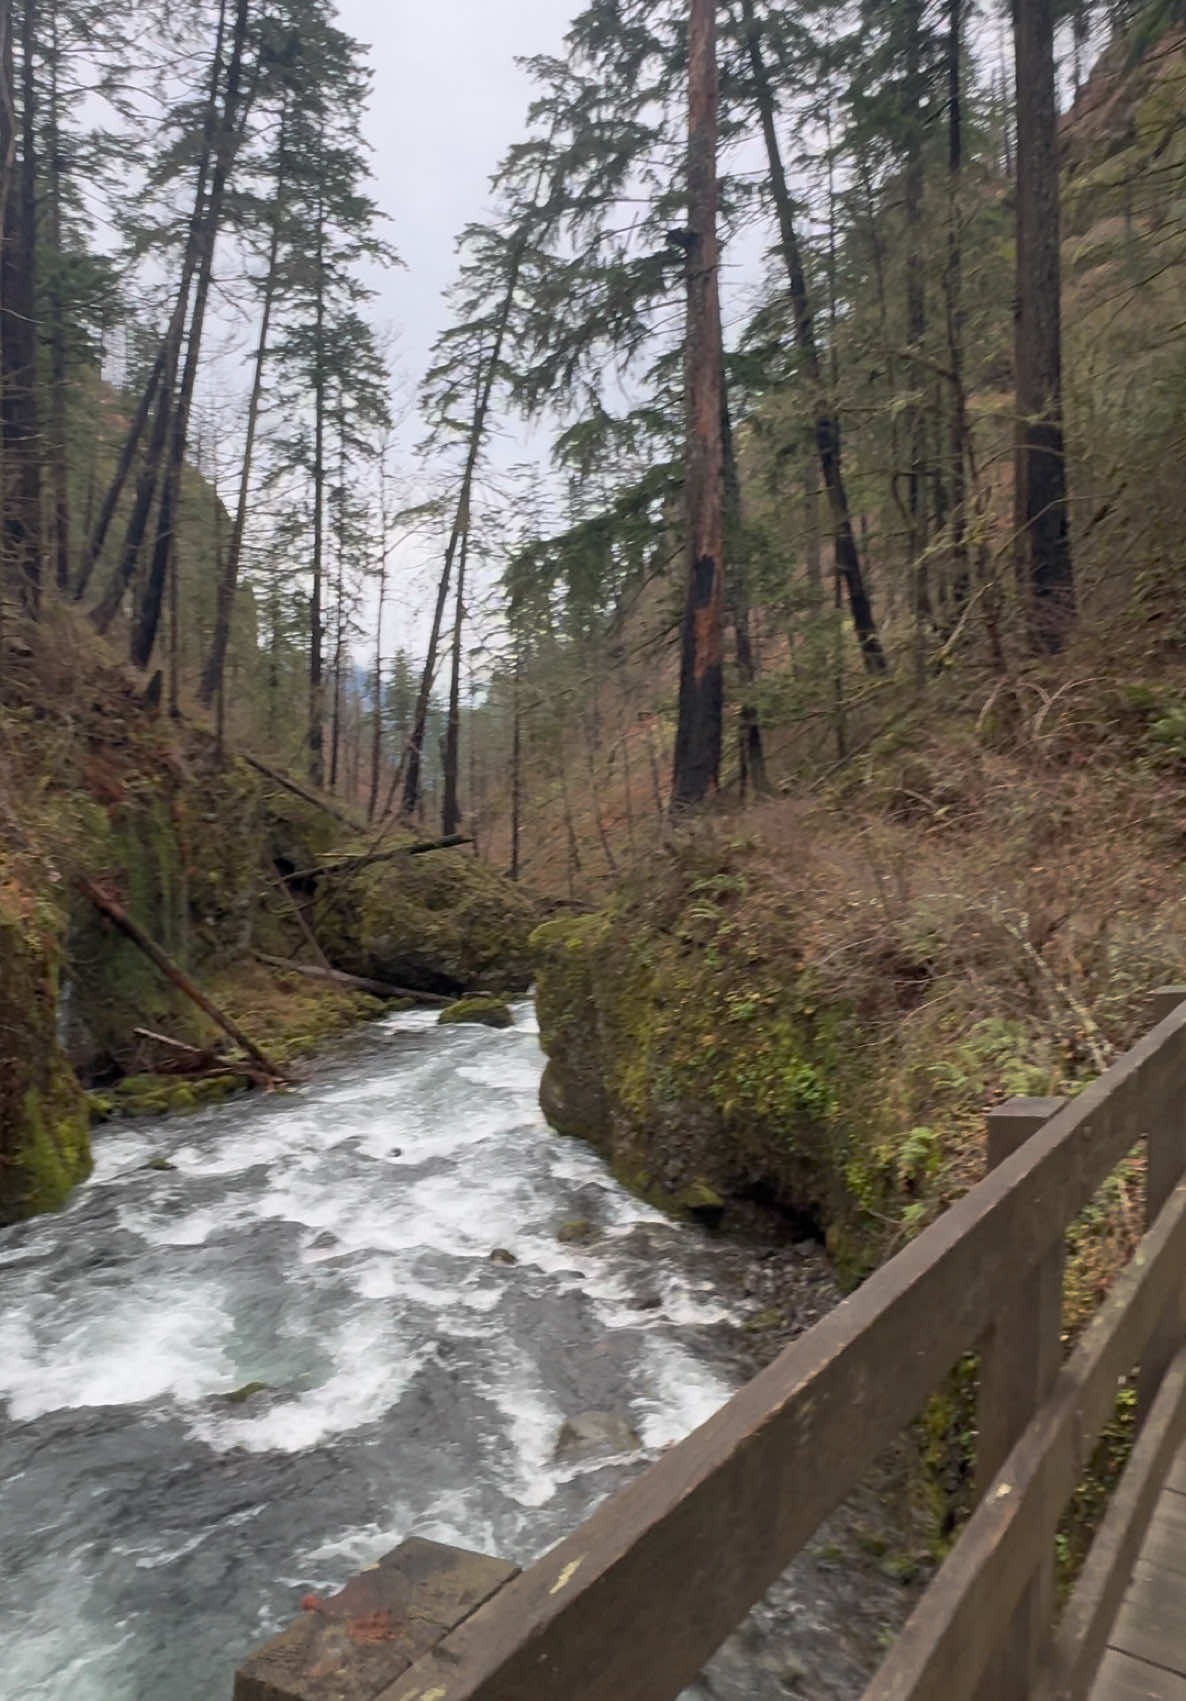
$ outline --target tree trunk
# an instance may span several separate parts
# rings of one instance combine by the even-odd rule
[[[672,809],[687,808],[715,792],[719,782],[723,718],[722,629],[723,558],[723,481],[721,415],[722,340],[719,301],[717,209],[717,125],[716,0],[691,0],[689,44],[688,229],[686,260],[687,314],[685,353],[686,461],[685,479],[686,591],[682,630],[679,701],[672,784]]]
[[[322,592],[324,533],[323,517],[325,474],[325,348],[324,203],[319,197],[316,224],[316,282],[314,372],[315,433],[313,478],[314,492],[312,583],[310,606],[309,718],[308,741],[308,775],[311,783],[319,787],[324,784],[324,692],[322,646]]]
[[[164,341],[124,447],[96,529],[80,577],[80,586],[85,590],[121,489],[136,454],[136,447],[156,395],[156,413],[125,534],[122,553],[106,589],[89,618],[99,632],[106,632],[118,613],[138,564],[168,440],[181,347],[188,315],[190,291],[203,251],[207,191],[213,159],[218,97],[229,0],[222,0],[212,66],[194,197],[177,297]]]
[[[38,420],[36,296],[36,89],[34,71],[37,17],[36,0],[25,0],[21,34],[22,55],[20,144],[18,161],[12,5],[4,0],[0,109],[0,148],[5,178],[2,273],[0,284],[0,410],[3,428],[4,572],[24,613],[35,620],[39,616],[42,584],[41,539],[41,446]]]
[[[962,64],[963,0],[949,0],[949,24],[947,42],[949,158],[948,246],[946,288],[948,359],[951,375],[948,458],[951,486],[952,628],[957,621],[971,591],[967,537],[967,496],[966,453],[969,435],[964,374],[965,311],[963,302],[962,211],[963,142]]]
[[[458,794],[460,750],[460,682],[464,608],[465,576],[469,542],[468,529],[462,540],[458,563],[454,626],[452,638],[451,674],[445,747],[442,834],[449,835],[457,832],[462,820]]]
[[[815,442],[832,519],[836,559],[846,587],[852,621],[866,668],[873,672],[885,671],[887,665],[865,583],[843,479],[838,425],[824,386],[813,319],[776,128],[774,95],[761,50],[760,34],[752,0],[741,0],[749,58],[766,149],[781,246],[791,294],[796,342],[812,392]]]
[[[88,518],[87,535],[73,591],[74,601],[81,601],[86,593],[136,456],[166,370],[169,332],[159,349],[120,451],[115,470],[104,496],[97,520],[92,529]],[[183,269],[184,300],[187,304],[191,274]],[[200,192],[204,196],[205,186],[203,178]]]
[[[49,155],[47,173],[49,187],[50,235],[53,268],[49,293],[50,321],[51,410],[49,447],[52,492],[55,581],[58,592],[64,596],[70,587],[71,524],[68,477],[67,389],[67,352],[65,310],[62,293],[61,157],[59,139],[59,47],[57,9],[51,7],[50,78],[47,136]]]
[[[511,822],[511,844],[510,877],[514,882],[519,879],[520,863],[521,803],[522,799],[521,682],[522,667],[520,641],[516,636],[515,645],[512,704]]]
[[[905,238],[905,293],[907,350],[910,358],[909,463],[907,478],[908,552],[913,590],[915,681],[921,691],[926,681],[927,636],[933,614],[926,553],[927,525],[924,492],[927,462],[924,372],[919,362],[926,335],[926,303],[921,236],[924,181],[921,94],[921,46],[922,8],[920,0],[909,0],[900,8],[905,79],[903,110],[905,141],[903,175]]]
[[[743,795],[749,782],[758,796],[772,794],[766,767],[757,700],[757,668],[751,636],[751,609],[748,586],[748,561],[745,554],[741,484],[736,462],[727,388],[723,372],[721,384],[721,424],[723,475],[723,531],[729,563],[728,603],[734,626],[737,667],[741,686],[741,704],[739,712],[739,760]]]
[[[1019,575],[1029,603],[1031,643],[1038,652],[1055,653],[1064,647],[1075,617],[1075,596],[1069,527],[1061,397],[1060,192],[1054,52],[1054,0],[1013,0],[1017,91],[1017,319],[1016,342],[1017,429],[1015,485]]]
[[[277,168],[272,194],[273,215],[258,342],[249,401],[238,500],[226,559],[218,583],[214,631],[199,688],[199,702],[209,707],[221,685],[230,639],[250,494],[250,484],[263,390],[263,381],[271,320],[275,299],[286,167],[285,140],[287,101],[281,108],[277,146]]]
[[[195,296],[181,386],[173,416],[170,449],[164,475],[152,559],[130,642],[130,660],[141,669],[148,667],[154,649],[164,593],[176,545],[176,527],[192,400],[197,378],[205,316],[211,285],[215,250],[227,183],[241,131],[240,84],[251,0],[238,0],[226,81],[224,105],[202,235]]]

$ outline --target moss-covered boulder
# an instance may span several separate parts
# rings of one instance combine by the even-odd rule
[[[451,851],[426,855],[390,857],[349,874],[329,876],[320,882],[314,917],[315,931],[331,963],[340,969],[386,983],[444,994],[459,994],[476,985],[509,994],[523,992],[530,983],[531,961],[528,942],[536,917],[532,905],[513,884],[473,858]]]
[[[89,1110],[79,1083],[58,1043],[56,1033],[62,918],[48,903],[34,898],[0,872],[0,1225],[62,1206],[72,1187],[90,1173]]]
[[[558,1130],[590,1140],[607,1154],[620,1177],[654,1202],[699,1221],[753,1224],[771,1209],[801,1223],[837,1230],[859,1206],[851,1180],[875,1117],[862,1095],[861,1054],[850,1011],[826,1004],[798,945],[794,918],[775,889],[764,890],[761,872],[723,857],[669,867],[624,889],[610,907],[596,914],[548,921],[532,937],[541,1041],[549,1059],[540,1095],[543,1112]]]
[[[438,1024],[476,1024],[498,1029],[510,1028],[514,1022],[513,1012],[505,1000],[489,995],[474,995],[454,1002],[442,1010],[438,1018]]]

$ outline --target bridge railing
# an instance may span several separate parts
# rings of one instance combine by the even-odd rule
[[[989,1174],[693,1433],[534,1565],[455,1614],[456,1626],[365,1685],[340,1692],[372,1701],[673,1701],[970,1348],[981,1353],[977,1507],[868,1690],[865,1701],[1075,1701],[1086,1694],[1166,1468],[1186,1429],[1186,988],[1156,994],[1157,1026],[1074,1101],[1016,1100],[989,1115]],[[1059,1335],[1066,1230],[1140,1138],[1148,1139],[1148,1232],[1065,1364]],[[1059,1519],[1114,1408],[1119,1383],[1139,1362],[1142,1427],[1129,1464],[1059,1624],[1054,1617],[1054,1540]],[[310,1701],[329,1690],[308,1686],[290,1658],[291,1678],[264,1678],[281,1668],[248,1662],[236,1686],[236,1701]]]

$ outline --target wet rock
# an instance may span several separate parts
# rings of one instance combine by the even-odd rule
[[[727,1204],[720,1194],[701,1178],[697,1178],[675,1195],[675,1201],[678,1207],[694,1219],[709,1227],[719,1225]]]
[[[662,1305],[662,1295],[657,1291],[637,1296],[632,1303],[634,1309],[641,1311],[650,1311],[659,1309]]]
[[[226,1403],[236,1405],[244,1404],[254,1396],[263,1393],[270,1392],[269,1384],[258,1381],[251,1381],[221,1397]]]
[[[338,1238],[332,1231],[324,1230],[317,1235],[311,1243],[311,1250],[329,1250],[339,1245]]]
[[[143,1167],[149,1170],[161,1172],[171,1172],[176,1170],[177,1166],[167,1159],[159,1156],[148,1160]]]
[[[505,1029],[513,1026],[514,1020],[510,1006],[503,999],[486,995],[479,995],[460,999],[442,1009],[438,1018],[438,1024],[476,1024],[498,1029]]]
[[[514,1266],[519,1262],[515,1255],[505,1248],[497,1247],[489,1255],[489,1262],[497,1265],[508,1266]]]
[[[559,1430],[554,1457],[559,1462],[571,1462],[595,1456],[635,1452],[642,1446],[641,1439],[627,1418],[615,1412],[590,1411],[567,1419]]]
[[[783,1323],[783,1313],[780,1307],[770,1307],[759,1311],[745,1321],[743,1326],[747,1333],[760,1333],[777,1328]]]
[[[586,1218],[574,1218],[561,1223],[556,1232],[556,1240],[562,1244],[587,1244],[592,1237],[594,1232],[592,1223]]]

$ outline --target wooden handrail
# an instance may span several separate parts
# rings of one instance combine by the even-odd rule
[[[977,1345],[984,1350],[987,1493],[868,1694],[872,1701],[971,1701],[983,1680],[996,1701],[1027,1695],[1049,1645],[1050,1562],[1055,1523],[1114,1404],[1118,1379],[1140,1355],[1159,1356],[1157,1385],[1186,1337],[1186,1148],[1178,1108],[1186,1082],[1186,990],[1171,990],[1158,1025],[1073,1102],[998,1113],[991,1173],[695,1432],[602,1506],[584,1525],[497,1593],[378,1695],[373,1701],[672,1701],[926,1401],[961,1355]],[[1138,1253],[1061,1371],[1057,1335],[1062,1246],[1067,1228],[1131,1146],[1151,1134],[1151,1227]],[[1147,1497],[1133,1490],[1116,1552],[1127,1553]],[[1082,1617],[1096,1635],[1100,1612],[1085,1605]],[[1060,1671],[1076,1664],[1064,1647]]]

